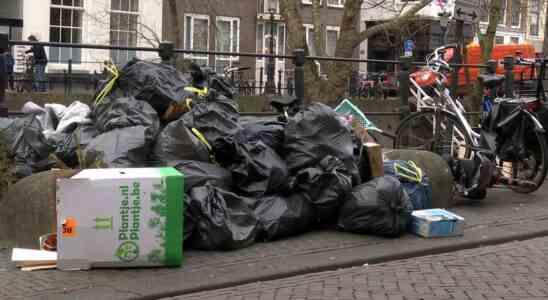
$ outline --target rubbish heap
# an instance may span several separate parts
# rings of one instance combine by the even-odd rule
[[[14,119],[0,119],[0,130],[8,140],[9,156],[14,162],[13,174],[18,178],[53,168],[109,168],[174,167],[184,175],[184,247],[208,250],[230,250],[248,246],[257,241],[268,241],[302,233],[317,227],[335,226],[346,231],[395,237],[405,232],[413,210],[413,204],[408,194],[410,181],[401,180],[396,173],[374,178],[362,178],[360,168],[366,167],[360,161],[363,145],[346,119],[324,104],[314,103],[304,107],[285,123],[274,117],[241,117],[234,101],[211,88],[205,95],[194,91],[192,78],[181,73],[170,65],[153,63],[135,59],[119,70],[113,70],[111,78],[97,90],[92,107],[77,101],[67,107],[48,103],[44,108],[28,102],[24,107],[25,117]],[[421,177],[416,188],[429,185]],[[417,193],[424,198],[427,193]]]

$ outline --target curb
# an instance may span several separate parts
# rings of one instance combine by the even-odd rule
[[[515,234],[511,235],[484,240],[475,240],[449,245],[436,246],[429,249],[417,250],[395,254],[373,256],[366,258],[353,260],[321,266],[307,268],[295,271],[283,272],[271,275],[258,276],[252,279],[246,279],[217,284],[205,285],[200,287],[183,289],[182,290],[157,294],[133,298],[146,300],[188,295],[189,294],[227,288],[239,285],[247,284],[262,281],[268,281],[312,273],[331,271],[343,268],[353,267],[365,264],[377,264],[395,260],[406,259],[430,255],[440,254],[463,250],[501,244],[509,242],[526,240],[544,236],[548,236],[548,230],[541,230],[535,232]]]

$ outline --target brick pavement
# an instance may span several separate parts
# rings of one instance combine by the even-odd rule
[[[239,286],[170,298],[168,300],[198,300],[205,299],[228,300],[267,300],[288,300],[305,299],[310,300],[333,299],[480,299],[492,300],[499,299],[509,300],[528,299],[548,299],[548,237],[467,250],[463,250],[441,255],[434,255],[379,264],[285,278],[277,280],[253,283]]]
[[[218,288],[262,280],[273,279],[311,272],[316,272],[358,265],[365,262],[369,263],[450,251],[456,248],[475,247],[479,244],[511,239],[521,239],[525,236],[537,236],[548,233],[548,202],[545,196],[548,192],[548,184],[532,195],[521,195],[503,190],[490,191],[489,198],[480,204],[459,206],[450,209],[466,218],[465,235],[461,237],[442,239],[422,239],[408,234],[396,240],[331,231],[312,232],[300,236],[269,243],[259,243],[244,249],[228,252],[214,252],[192,251],[186,252],[183,268],[171,268],[120,270],[96,270],[77,272],[46,271],[38,272],[20,272],[9,261],[10,249],[0,250],[0,299],[124,299],[134,297],[164,297]]]

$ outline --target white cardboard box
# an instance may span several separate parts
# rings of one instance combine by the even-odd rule
[[[425,237],[445,237],[463,235],[464,229],[464,218],[448,211],[441,209],[428,209],[424,210],[417,210],[412,213],[412,217],[410,229],[411,232],[417,235]]]
[[[182,261],[182,246],[184,181],[182,174],[172,168],[137,168],[133,169],[93,169],[83,170],[69,179],[57,179],[57,200],[58,268],[65,270],[76,270],[100,267],[180,266]]]

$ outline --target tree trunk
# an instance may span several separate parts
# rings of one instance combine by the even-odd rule
[[[478,33],[480,43],[481,51],[481,61],[484,65],[491,57],[491,54],[493,49],[496,32],[498,23],[501,17],[502,5],[503,0],[492,0],[490,4],[489,11],[489,22],[485,34]],[[482,100],[483,102],[484,89],[483,85],[477,81],[475,87],[475,92],[472,98],[472,110],[477,111],[481,110]]]
[[[168,10],[170,14],[171,40],[175,41],[175,47],[177,48],[181,48],[183,47],[183,43],[180,29],[182,28],[182,27],[179,21],[180,17],[178,14],[177,5],[177,1],[175,0],[168,0]]]
[[[340,25],[340,32],[336,47],[335,57],[352,58],[355,50],[365,39],[370,38],[384,32],[398,30],[405,26],[416,18],[416,14],[434,0],[421,0],[399,16],[391,20],[367,29],[363,32],[359,32],[359,20],[363,0],[345,0],[343,18]],[[345,93],[347,84],[352,72],[352,64],[340,62],[326,64],[322,64],[326,71],[328,79],[320,81],[313,62],[308,60],[305,66],[305,97],[308,101],[312,100],[330,104],[335,104]],[[280,0],[281,11],[287,27],[289,51],[298,48],[306,48],[305,34],[298,6],[299,0]],[[318,0],[314,0],[313,4],[316,11],[313,15],[315,28],[320,28],[317,24],[321,24],[318,6]]]

